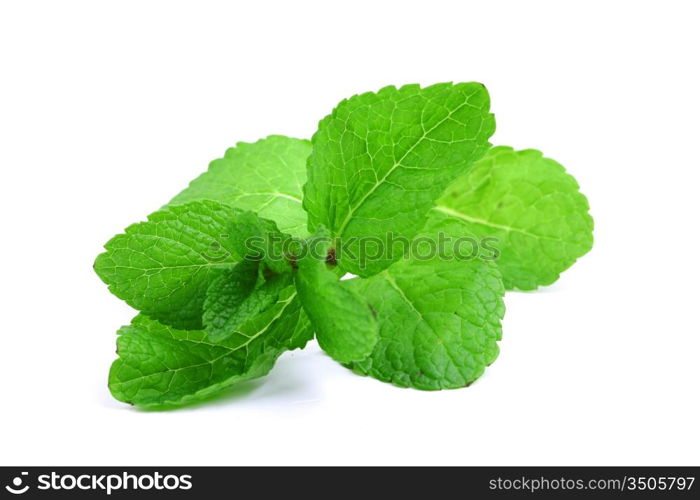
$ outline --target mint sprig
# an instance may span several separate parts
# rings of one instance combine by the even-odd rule
[[[304,347],[313,336],[330,356],[355,372],[400,386],[429,390],[464,387],[475,381],[498,356],[505,289],[531,289],[552,283],[592,246],[593,220],[576,181],[557,163],[536,151],[489,146],[495,127],[485,86],[475,83],[445,84],[423,87],[410,85],[357,95],[341,102],[321,123],[311,142],[274,135],[251,144],[239,143],[160,210],[111,239],[95,263],[96,272],[113,293],[140,312],[130,325],[119,329],[118,356],[109,374],[109,388],[116,399],[145,407],[171,407],[203,400],[232,384],[266,375],[283,352]]]

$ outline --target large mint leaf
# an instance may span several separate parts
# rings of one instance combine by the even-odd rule
[[[494,245],[501,251],[496,261],[501,271],[506,288],[528,290],[555,282],[560,274],[591,249],[593,242],[593,221],[588,212],[589,206],[576,181],[561,165],[535,150],[514,151],[511,147],[496,147],[491,150],[465,175],[453,183],[438,202],[437,210],[466,222],[470,232],[481,238],[495,238]]]
[[[304,207],[308,213],[309,228],[312,232],[320,225],[326,225],[338,245],[343,245],[343,252],[338,252],[338,264],[342,270],[363,276],[369,276],[387,267],[401,255],[398,239],[411,239],[424,225],[428,211],[450,182],[465,172],[472,163],[483,155],[489,146],[488,140],[495,128],[493,115],[489,113],[489,96],[484,86],[477,83],[445,83],[423,88],[417,85],[409,85],[399,88],[387,87],[376,93],[365,93],[343,101],[322,121],[312,140],[313,150],[308,162],[308,180],[304,189]],[[361,249],[370,239],[377,239],[383,243],[372,242],[373,253],[379,244],[382,255],[364,262]],[[394,245],[385,244],[388,233],[393,233]]]
[[[105,246],[106,251],[97,257],[94,267],[100,277],[109,287],[110,291],[136,309],[169,325],[179,328],[201,328],[202,307],[209,284],[223,269],[229,268],[239,260],[234,248],[233,240],[228,233],[228,223],[238,211],[216,202],[204,201],[165,208],[150,215],[147,221],[131,225],[124,232],[111,239]]]
[[[253,211],[262,217],[274,221],[282,231],[300,237],[306,236],[306,214],[302,208],[302,187],[306,177],[306,161],[311,151],[310,141],[274,135],[253,143],[240,143],[226,151],[225,157],[211,162],[208,171],[198,177],[183,191],[171,200],[170,204],[180,204],[204,200],[214,200],[239,208]]]
[[[295,282],[300,299],[313,327],[320,346],[334,359],[340,362],[349,362],[365,358],[372,350],[378,339],[377,324],[374,316],[374,312],[364,299],[342,285],[337,274],[325,263],[330,241],[324,229],[321,225],[314,236],[307,243],[307,250],[297,261],[298,269],[295,276]]]
[[[482,375],[484,369],[496,359],[499,351],[497,342],[501,337],[500,321],[504,313],[503,295],[504,290],[498,269],[493,263],[477,259],[462,259],[455,255],[450,246],[460,237],[467,235],[466,227],[458,221],[434,215],[418,237],[438,242],[438,234],[442,233],[451,239],[439,257],[427,258],[426,254],[397,262],[379,274],[366,279],[356,278],[342,283],[369,302],[376,310],[380,328],[380,339],[368,359],[351,364],[355,371],[399,386],[430,390],[457,388],[468,385]]]
[[[292,287],[285,296],[281,298],[275,306],[246,324],[241,330],[223,343],[212,343],[207,337],[207,332],[200,330],[180,330],[169,327],[142,315],[136,317],[131,324],[120,329],[117,350],[119,357],[113,364],[109,376],[109,387],[115,399],[141,406],[177,405],[204,399],[231,385],[267,374],[281,353],[287,350],[302,347],[312,335]]]

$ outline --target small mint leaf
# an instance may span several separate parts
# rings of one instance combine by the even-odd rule
[[[349,362],[365,358],[372,350],[378,339],[377,323],[372,309],[364,299],[342,285],[336,273],[329,269],[326,263],[330,242],[325,230],[321,225],[313,237],[307,242],[306,253],[297,260],[298,269],[295,276],[295,282],[300,299],[314,329],[320,346],[334,359],[340,362]]]
[[[266,311],[276,303],[281,293],[293,283],[291,273],[275,275],[266,280],[258,275],[258,266],[256,262],[243,261],[230,271],[226,271],[210,285],[204,305],[203,321],[211,341],[220,342],[230,337],[241,329],[249,320]]]

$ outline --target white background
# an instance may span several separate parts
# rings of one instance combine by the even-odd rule
[[[700,464],[698,215],[700,100],[698,13],[694,2],[370,2],[346,2],[73,2],[4,1],[0,10],[0,198],[1,210],[0,464],[42,464],[186,465],[193,464]],[[237,141],[252,141],[272,133],[309,138],[321,118],[343,97],[391,84],[451,81],[482,81],[489,88],[498,125],[493,143],[538,148],[567,166],[589,198],[596,224],[594,249],[552,286],[535,293],[508,293],[501,357],[472,388],[434,393],[402,389],[350,374],[313,346],[284,356],[270,375],[213,402],[173,412],[141,412],[112,399],[105,385],[118,327],[129,322],[134,311],[109,293],[90,268],[104,241],[163,204]]]

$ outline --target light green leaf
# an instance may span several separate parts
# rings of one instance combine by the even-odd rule
[[[216,342],[221,342],[234,334],[248,321],[272,307],[278,300],[281,293],[292,284],[292,277],[291,273],[272,275],[269,279],[259,278],[257,262],[252,262],[244,260],[233,269],[224,273],[212,282],[207,291],[204,307],[203,321],[209,335],[209,339]]]
[[[226,151],[225,157],[211,162],[208,171],[198,177],[183,191],[170,201],[170,205],[205,200],[214,200],[235,207],[256,212],[259,216],[274,221],[282,231],[300,237],[306,237],[306,214],[302,208],[302,187],[306,177],[306,161],[311,151],[310,141],[274,135],[253,143],[240,143]]]
[[[535,150],[514,151],[511,147],[495,147],[464,176],[453,183],[438,202],[437,210],[466,222],[470,232],[481,238],[495,238],[500,254],[496,261],[502,273],[506,288],[528,290],[555,282],[560,274],[591,249],[593,242],[593,221],[588,212],[589,206],[575,179],[567,173],[561,165]]]
[[[450,182],[466,171],[472,163],[483,155],[490,145],[487,140],[495,130],[494,118],[489,112],[489,96],[484,86],[477,83],[444,84],[421,88],[417,85],[408,85],[400,88],[386,87],[378,92],[359,95],[342,102],[322,121],[312,140],[313,150],[308,162],[308,180],[304,188],[304,207],[308,213],[309,228],[312,232],[320,225],[325,225],[336,240],[335,245],[343,245],[343,252],[337,255],[341,270],[368,277],[384,269],[401,255],[390,245],[380,243],[381,256],[364,262],[361,247],[372,237],[385,242],[389,232],[396,238],[411,239],[425,223],[427,213]]]
[[[131,324],[120,329],[117,350],[119,357],[113,364],[109,376],[109,388],[116,399],[143,407],[156,406],[172,406],[204,399],[231,385],[265,375],[270,371],[278,357],[286,350],[302,347],[309,338],[310,330],[300,324],[302,311],[293,289],[289,286],[287,296],[281,297],[276,305],[243,326],[241,330],[223,343],[212,343],[204,330],[180,330],[169,327],[141,315],[136,317]]]
[[[223,269],[231,268],[239,259],[228,233],[228,223],[238,211],[216,202],[204,201],[165,208],[150,215],[147,221],[131,225],[124,232],[111,239],[105,246],[106,251],[97,257],[94,267],[96,272],[109,287],[110,291],[133,307],[153,318],[178,328],[201,328],[202,307],[208,285]]]
[[[303,308],[301,308],[299,312],[298,320],[293,333],[289,346],[289,350],[298,349],[303,349],[309,341],[314,338],[314,330],[308,317]],[[298,300],[298,293],[297,296],[297,301]]]
[[[367,300],[377,312],[380,328],[380,339],[369,358],[350,365],[355,371],[400,386],[428,390],[456,388],[468,385],[481,376],[487,366],[495,360],[499,351],[497,342],[501,337],[500,321],[504,314],[503,287],[497,267],[493,263],[477,259],[461,260],[447,247],[443,257],[415,257],[397,262],[381,273],[366,279],[356,278],[342,282],[350,289]],[[437,240],[439,231],[454,239],[468,234],[462,223],[437,216],[432,218],[419,237]]]
[[[365,300],[340,284],[339,276],[325,263],[330,241],[324,229],[321,225],[307,244],[307,252],[299,258],[295,281],[299,297],[315,331],[316,337],[322,349],[338,362],[348,362],[363,359],[370,353],[378,338],[377,325],[372,309]]]

